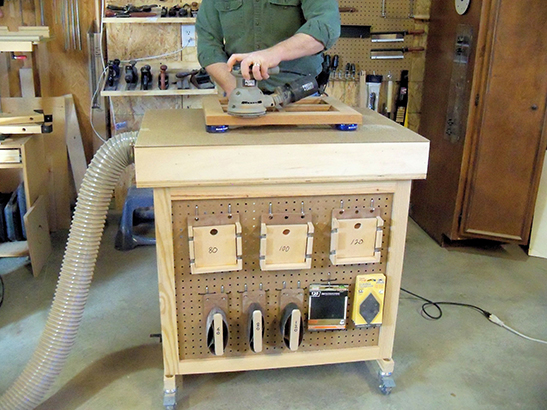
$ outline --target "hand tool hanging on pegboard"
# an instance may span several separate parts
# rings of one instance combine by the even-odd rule
[[[406,53],[411,53],[424,51],[426,49],[423,47],[404,47],[402,48],[393,48],[371,49],[370,52],[370,58],[379,60],[384,59],[404,59]]]
[[[342,13],[352,13],[357,12],[357,9],[354,7],[339,7],[339,12]]]
[[[380,32],[371,32],[371,42],[405,42],[405,36],[410,35],[421,35],[425,33],[425,30],[421,29],[415,30],[398,31]]]

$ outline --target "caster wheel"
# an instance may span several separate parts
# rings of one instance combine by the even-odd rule
[[[395,386],[395,382],[391,376],[379,376],[380,382],[379,387],[380,391],[383,395],[387,395],[391,394],[392,391]]]
[[[206,131],[209,133],[224,133],[228,131],[229,130],[229,126],[227,125],[222,125],[218,126],[212,125],[214,126],[207,125],[206,127]]]
[[[380,390],[383,395],[387,395],[391,394],[392,388],[391,388],[384,386],[379,386]]]

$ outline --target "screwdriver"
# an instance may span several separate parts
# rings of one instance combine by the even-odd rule
[[[339,62],[339,57],[338,55],[334,55],[331,61],[331,70],[333,73],[333,78],[336,78],[336,72]]]

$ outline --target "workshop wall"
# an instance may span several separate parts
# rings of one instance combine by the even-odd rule
[[[419,46],[425,47],[427,41],[428,17],[431,0],[339,0],[340,7],[353,7],[356,11],[342,14],[342,24],[371,26],[371,32],[384,31],[401,31],[413,29],[425,29],[425,35],[406,36],[404,43],[372,43],[370,39],[342,38],[329,53],[340,57],[339,69],[344,69],[347,63],[355,63],[357,72],[375,73],[384,75],[381,103],[385,101],[387,72],[391,70],[396,90],[401,70],[409,70],[409,87],[408,124],[411,129],[417,130],[419,123],[423,78],[425,62],[425,52],[405,53],[403,60],[372,60],[369,53],[372,48],[392,48]],[[18,70],[22,67],[32,67],[32,57],[36,58],[43,96],[74,95],[86,155],[89,160],[101,143],[92,131],[90,120],[90,102],[89,69],[87,32],[101,10],[99,0],[92,2],[79,1],[79,8],[82,49],[65,49],[67,37],[60,20],[60,8],[64,1],[60,0],[55,2],[43,1],[44,19],[52,34],[52,40],[37,47],[38,53],[25,61],[13,60],[4,56],[0,63],[0,68],[5,66],[9,80],[9,95],[20,96]],[[107,59],[129,59],[165,53],[181,48],[181,24],[141,24],[136,22],[121,24],[105,24],[107,44],[105,51]],[[114,114],[114,122],[119,131],[138,129],[143,113],[151,108],[169,108],[200,107],[201,95],[172,95],[157,97],[137,97],[115,96],[108,99]],[[3,9],[5,16],[0,19],[0,26],[7,26],[12,30],[22,25],[40,25],[40,0],[32,2],[7,0]],[[355,80],[331,81],[327,89],[329,94],[353,106],[360,106],[358,75]],[[189,47],[182,52],[163,59],[166,64],[178,62],[197,67],[196,47]],[[105,134],[105,111],[94,109],[94,125],[100,133]],[[122,6],[129,2],[123,0],[107,0],[106,4]],[[166,0],[160,4],[166,8],[181,3],[175,0]],[[3,83],[2,91],[7,87]]]
[[[75,102],[86,156],[89,161],[98,146],[98,141],[93,135],[89,119],[90,101],[88,66],[88,51],[86,34],[95,17],[95,2],[79,1],[79,11],[82,45],[81,50],[77,49],[65,50],[65,44],[66,36],[60,20],[60,8],[63,0],[54,2],[42,0],[28,1],[7,0],[3,8],[4,17],[0,19],[0,26],[6,26],[11,30],[15,30],[20,26],[28,26],[41,25],[40,4],[43,9],[43,20],[45,25],[49,26],[52,39],[36,47],[35,53],[26,53],[28,59],[24,61],[11,59],[8,53],[0,53],[4,61],[0,62],[7,71],[9,78],[9,94],[13,97],[21,96],[18,73],[20,67],[32,67],[32,58],[36,59],[35,69],[39,72],[39,78],[42,96],[61,96],[67,94],[73,94]],[[98,114],[97,119],[99,124],[103,121]],[[56,5],[58,10],[53,10]],[[8,96],[2,93],[2,97]],[[21,5],[23,9],[21,14]]]
[[[380,108],[386,102],[387,82],[387,73],[391,72],[395,95],[402,70],[409,70],[408,126],[414,130],[418,130],[425,59],[425,47],[427,40],[427,22],[431,0],[339,0],[340,8],[352,8],[352,12],[341,12],[342,25],[359,25],[370,26],[370,32],[423,30],[425,34],[404,36],[404,42],[390,43],[373,43],[370,38],[341,38],[327,54],[339,56],[338,74],[329,83],[326,92],[331,95],[354,107],[363,105],[363,95],[360,95],[360,88],[364,89],[364,75],[374,73],[383,75],[383,82],[380,100]],[[181,24],[166,23],[148,24],[141,24],[134,18],[132,23],[113,22],[106,23],[108,59],[118,58],[124,60],[136,59],[169,52],[179,49],[182,43],[181,32]],[[141,117],[147,109],[173,107],[200,107],[201,96],[122,96],[116,95],[111,98],[114,122],[118,131],[139,129]],[[402,48],[423,47],[423,51],[402,53],[403,59],[371,59],[371,50],[381,48],[404,49]],[[162,63],[175,66],[180,63],[198,66],[195,47],[188,47],[182,52],[162,59]],[[345,68],[348,63],[356,66],[356,77],[345,78]],[[118,0],[108,0],[107,4],[122,6],[127,2]],[[160,5],[168,8],[180,3],[170,0]],[[154,63],[150,63],[157,74],[159,63],[159,59]],[[360,82],[360,72],[363,76]]]
[[[107,53],[108,60],[118,59],[122,61],[121,68],[123,73],[124,66],[131,60],[137,60],[136,66],[140,76],[140,69],[146,64],[151,65],[154,83],[158,81],[159,66],[163,64],[167,65],[171,83],[175,80],[175,73],[182,71],[187,71],[199,68],[196,47],[185,47],[182,51],[156,59],[148,58],[173,52],[182,49],[182,29],[186,24],[195,25],[194,19],[186,18],[175,18],[161,19],[156,22],[139,23],[140,18],[105,18]],[[184,91],[174,90],[174,85],[160,96],[140,91],[137,85],[136,90],[127,92],[122,79],[117,91],[102,93],[108,96],[111,104],[113,129],[118,132],[133,130],[138,130],[144,113],[149,109],[201,107],[201,101],[200,91]],[[175,0],[167,0],[161,2],[161,7],[170,8],[174,6],[184,4]],[[124,6],[127,2],[116,0],[107,0],[107,5]]]

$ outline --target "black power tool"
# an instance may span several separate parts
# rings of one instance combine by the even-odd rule
[[[319,90],[316,78],[312,76],[304,76],[296,80],[276,88],[273,94],[264,94],[258,87],[258,82],[253,77],[249,80],[244,79],[241,73],[240,66],[235,66],[231,72],[236,78],[236,87],[230,94],[227,113],[231,115],[248,118],[253,118],[265,115],[267,108],[275,107],[280,109],[292,103],[315,93]],[[268,70],[269,75],[274,75],[279,73],[279,67],[275,67]]]

